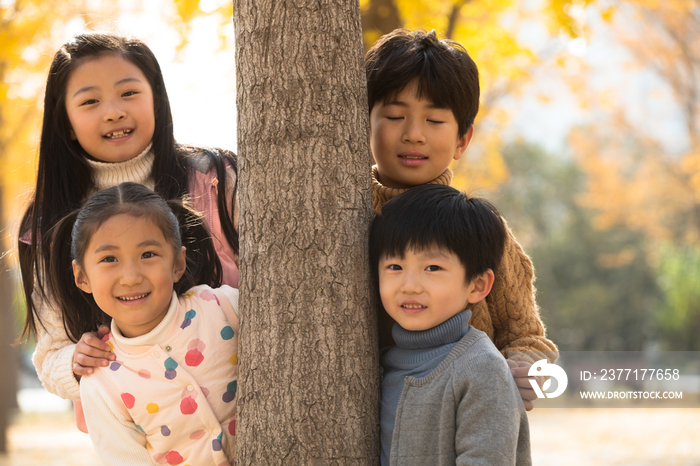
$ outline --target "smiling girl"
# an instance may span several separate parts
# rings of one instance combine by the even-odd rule
[[[37,343],[33,361],[40,379],[47,390],[67,399],[79,400],[79,377],[93,372],[94,367],[107,366],[112,358],[109,346],[99,339],[106,329],[91,328],[84,335],[64,326],[61,312],[47,286],[52,228],[65,215],[81,206],[91,194],[126,181],[138,182],[169,200],[188,195],[195,209],[200,212],[212,233],[223,273],[210,284],[222,283],[238,287],[238,249],[237,168],[235,155],[228,151],[180,145],[175,142],[171,110],[160,67],[152,51],[140,40],[105,34],[91,33],[78,35],[62,46],[55,55],[47,79],[36,188],[20,226],[19,252],[21,273],[27,306],[27,318],[23,334],[36,337]]]
[[[80,388],[85,417],[95,449],[103,465],[156,464],[228,465],[233,459],[235,448],[235,415],[237,384],[238,290],[225,285],[217,289],[198,284],[210,282],[220,266],[212,241],[200,217],[176,202],[167,203],[151,190],[137,183],[123,183],[94,194],[79,211],[70,214],[56,225],[53,235],[50,291],[62,313],[64,326],[73,334],[80,334],[98,323],[111,323],[110,332],[102,338],[116,356],[114,362],[81,379]]]

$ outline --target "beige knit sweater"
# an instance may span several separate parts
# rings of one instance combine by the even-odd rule
[[[511,351],[526,351],[547,352],[541,355],[510,354],[510,358],[532,361],[545,357],[552,361],[556,359],[557,346],[545,337],[545,330],[535,302],[533,282],[534,278],[534,271],[532,263],[519,244],[506,224],[507,235],[503,258],[496,274],[492,289],[487,298],[474,305],[472,311],[471,325],[487,334],[504,356],[508,358]],[[375,215],[379,213],[384,202],[407,190],[386,187],[379,183],[377,165],[372,168],[373,200],[373,207]],[[438,178],[426,184],[451,185],[453,172],[448,168]],[[386,332],[387,326],[385,321],[382,326]],[[383,312],[385,320],[387,314]]]

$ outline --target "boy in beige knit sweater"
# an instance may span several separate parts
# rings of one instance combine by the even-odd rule
[[[435,32],[396,30],[381,38],[365,55],[370,115],[370,145],[376,164],[372,169],[374,214],[379,212],[384,202],[413,187],[425,184],[451,184],[452,172],[448,167],[451,161],[460,159],[471,141],[474,121],[479,106],[479,87],[477,67],[464,48],[456,42],[438,39]],[[471,325],[487,334],[501,352],[506,357],[526,408],[531,410],[536,396],[526,376],[533,359],[518,362],[512,358],[523,357],[513,352],[534,351],[543,353],[551,360],[555,359],[556,345],[548,340],[535,303],[533,286],[534,272],[531,262],[508,228],[504,255],[489,296],[473,307]],[[390,343],[391,318],[384,311],[381,317],[380,343]]]

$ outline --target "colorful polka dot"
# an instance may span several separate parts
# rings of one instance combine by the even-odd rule
[[[151,377],[151,372],[146,369],[142,369],[138,371],[138,375],[143,378],[148,379],[152,378]]]
[[[181,393],[181,398],[183,399],[189,397],[191,397],[193,400],[197,398],[198,394],[198,392],[194,389],[190,390],[188,386],[183,389]]]
[[[236,423],[235,419],[232,419],[228,426],[228,430],[230,435],[235,436],[235,431]]]
[[[162,426],[161,427],[161,433],[162,435],[167,437],[168,436],[171,434],[171,430],[165,425],[164,425]]]
[[[210,393],[210,390],[207,388],[203,386],[200,386],[200,390],[201,390],[205,397],[208,397]]]
[[[224,402],[228,403],[234,400],[236,395],[237,387],[237,381],[232,381],[234,382],[229,383],[227,387],[227,391],[223,394],[222,399]]]
[[[230,326],[227,326],[222,329],[220,333],[222,338],[225,340],[229,340],[233,338],[235,336],[235,332],[234,331]]]
[[[207,301],[216,301],[219,306],[221,304],[220,303],[217,296],[212,292],[212,291],[204,289],[200,294],[200,298],[201,298]]]
[[[128,393],[121,393],[121,398],[125,405],[127,409],[132,409],[134,406],[135,402],[135,398],[132,394]]]
[[[229,360],[230,364],[235,365],[237,365],[237,353],[234,353]]]
[[[145,434],[145,430],[139,425],[135,425],[136,428],[140,431]]]
[[[146,408],[148,413],[153,414],[158,412],[159,411],[159,407],[158,404],[154,403],[149,403]]]
[[[196,316],[196,311],[192,309],[185,314],[185,317],[183,323],[181,324],[181,328],[183,329],[187,327],[191,324],[192,319]]]
[[[213,451],[221,451],[222,449],[221,439],[223,434],[224,433],[220,433],[216,439],[212,440],[212,447]]]
[[[177,451],[173,450],[166,454],[165,458],[169,465],[175,465],[183,461],[184,458],[177,452]]]
[[[166,367],[165,375],[166,379],[170,380],[174,379],[177,375],[177,372],[174,370],[178,367],[178,363],[173,360],[172,358],[168,358],[164,363],[165,369]]]
[[[203,430],[199,430],[192,433],[189,438],[193,440],[196,440],[202,438],[206,433],[207,432]]]
[[[185,298],[189,298],[194,295],[194,291],[190,290],[188,291],[182,295]]]
[[[198,405],[192,397],[186,397],[181,401],[180,408],[182,414],[189,415],[194,413],[197,409]]]
[[[203,354],[199,350],[195,349],[187,352],[185,357],[185,361],[187,366],[194,367],[199,366],[204,359]]]
[[[205,350],[206,346],[204,342],[198,339],[192,339],[188,344],[188,352],[186,353],[185,360],[186,364],[191,367],[198,366],[204,359],[202,352]]]
[[[121,366],[122,365],[118,362],[115,361],[110,364],[110,370],[115,371],[117,371]]]
[[[194,339],[193,339],[189,342],[187,347],[188,351],[190,351],[196,349],[202,352],[206,349],[206,344],[201,340],[196,338]]]

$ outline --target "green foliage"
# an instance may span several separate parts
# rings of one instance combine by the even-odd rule
[[[663,301],[660,311],[656,317],[661,332],[661,336],[664,349],[683,351],[700,351],[700,282],[700,248],[694,245],[675,246],[670,243],[663,243],[658,247],[657,258],[658,283],[663,293]]]

